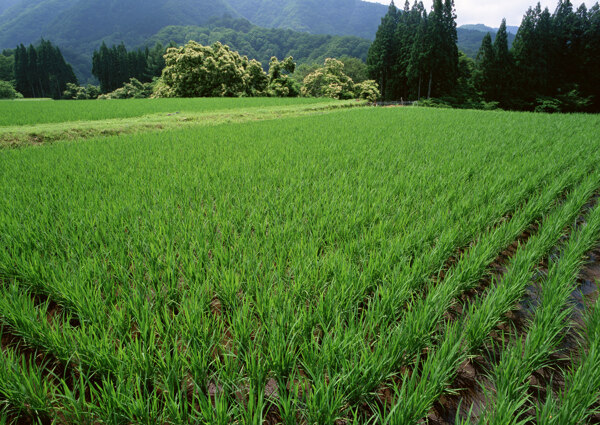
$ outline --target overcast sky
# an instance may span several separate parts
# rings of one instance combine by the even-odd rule
[[[527,1],[519,0],[455,0],[458,25],[482,23],[492,27],[497,27],[500,25],[502,18],[506,18],[508,25],[518,26],[523,16],[528,8],[537,4],[537,0],[531,0]],[[559,0],[541,0],[542,7],[547,7],[553,12]],[[391,0],[367,0],[385,4],[389,4]],[[405,0],[395,0],[396,6],[403,7]],[[424,3],[429,10],[433,2],[430,0],[424,0]],[[580,0],[574,0],[573,4],[577,7],[584,2]],[[596,1],[585,1],[589,9]],[[411,4],[415,0],[410,0]]]

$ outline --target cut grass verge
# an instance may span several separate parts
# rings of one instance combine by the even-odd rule
[[[251,108],[204,112],[179,112],[151,114],[138,117],[85,121],[81,121],[0,127],[0,148],[12,148],[50,143],[62,140],[85,139],[101,136],[141,133],[145,132],[194,126],[211,126],[228,123],[240,123],[254,121],[272,120],[285,117],[296,117],[307,115],[321,114],[345,108],[366,106],[367,102],[359,102],[355,100],[286,106],[256,107]]]

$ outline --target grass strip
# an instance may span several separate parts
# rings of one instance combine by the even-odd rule
[[[162,113],[122,119],[111,119],[92,121],[83,121],[0,127],[0,148],[12,148],[44,144],[64,140],[87,139],[100,136],[107,136],[138,133],[179,128],[193,126],[212,126],[229,123],[239,123],[269,120],[327,113],[344,108],[363,107],[366,103],[353,100],[330,103],[321,103],[305,105],[262,107],[258,107],[236,110],[213,111],[204,113],[184,112],[177,114],[170,114]]]

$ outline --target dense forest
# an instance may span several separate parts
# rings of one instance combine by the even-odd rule
[[[399,9],[392,3],[381,23],[368,55],[369,74],[380,84],[383,98],[388,100],[438,98],[441,105],[471,107],[489,107],[495,105],[507,109],[547,111],[551,112],[600,111],[600,8],[598,4],[588,10],[585,5],[575,8],[569,0],[560,0],[553,14],[539,5],[527,11],[511,47],[505,20],[501,25],[493,41],[490,34],[484,37],[475,61],[471,60],[456,49],[457,37],[456,18],[453,0],[435,0],[431,12],[427,12],[422,2],[416,2],[411,6],[407,0],[403,9]]]
[[[66,63],[58,47],[54,46],[50,41],[42,40],[40,44],[35,47],[31,45],[27,48],[22,44],[14,50],[14,73],[15,87],[17,91],[26,97],[37,97],[41,98],[50,97],[56,99],[60,99],[64,92],[68,83],[76,84],[77,80],[71,66]]]

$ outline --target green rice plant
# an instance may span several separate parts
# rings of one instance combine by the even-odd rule
[[[47,380],[46,363],[36,364],[33,358],[28,359],[22,358],[16,353],[10,349],[0,350],[0,400],[5,400],[7,405],[1,407],[18,415],[28,415],[36,424],[53,417],[55,398],[55,387]],[[6,415],[3,420],[6,424]]]
[[[391,424],[413,424],[425,416],[435,401],[445,390],[454,376],[459,365],[466,360],[473,351],[482,345],[504,314],[508,312],[523,295],[532,277],[533,269],[543,256],[557,243],[565,227],[576,218],[578,213],[600,182],[598,174],[593,174],[577,187],[562,206],[558,207],[546,217],[537,233],[527,243],[519,248],[512,259],[506,273],[498,285],[494,286],[479,300],[467,306],[463,319],[445,326],[441,342],[420,366],[420,372],[405,378],[400,388],[395,387],[397,404],[384,420]]]
[[[533,372],[547,365],[551,354],[555,352],[562,339],[573,308],[567,304],[575,286],[578,272],[583,264],[584,254],[593,248],[600,238],[600,207],[596,207],[586,218],[586,225],[572,234],[564,249],[560,259],[551,263],[548,275],[541,283],[541,298],[539,307],[537,307],[525,340],[517,340],[514,346],[504,351],[500,360],[492,372],[491,381],[495,391],[487,393],[486,409],[479,422],[487,424],[518,424],[526,422],[522,415],[523,411],[529,400],[528,391],[530,385],[528,379]]]
[[[594,306],[589,310],[584,322],[585,323],[580,354],[580,358],[565,375],[565,387],[555,397],[552,391],[548,391],[548,396],[545,402],[537,407],[536,414],[537,424],[549,424],[574,425],[588,422],[589,418],[597,412],[596,406],[600,392],[600,303],[596,302]]]
[[[369,421],[360,408],[405,367],[414,367],[422,350],[433,351],[443,337],[444,315],[464,291],[473,288],[495,258],[530,224],[544,219],[560,197],[596,169],[600,156],[594,131],[598,118],[591,116],[546,117],[529,114],[358,108],[276,120],[165,130],[159,133],[131,134],[0,152],[0,278],[7,290],[0,291],[0,321],[25,343],[53,356],[77,372],[76,386],[64,377],[57,377],[59,408],[72,422],[139,423],[203,423],[258,422],[275,409],[285,422]],[[233,101],[220,103],[201,100],[114,104],[114,111],[74,111],[51,113],[46,121],[68,121],[92,116],[172,113],[171,108],[213,109],[268,110],[269,103],[244,104]],[[569,129],[570,143],[563,143],[564,129]],[[293,102],[278,107],[297,108]],[[58,313],[48,309],[58,303]]]

